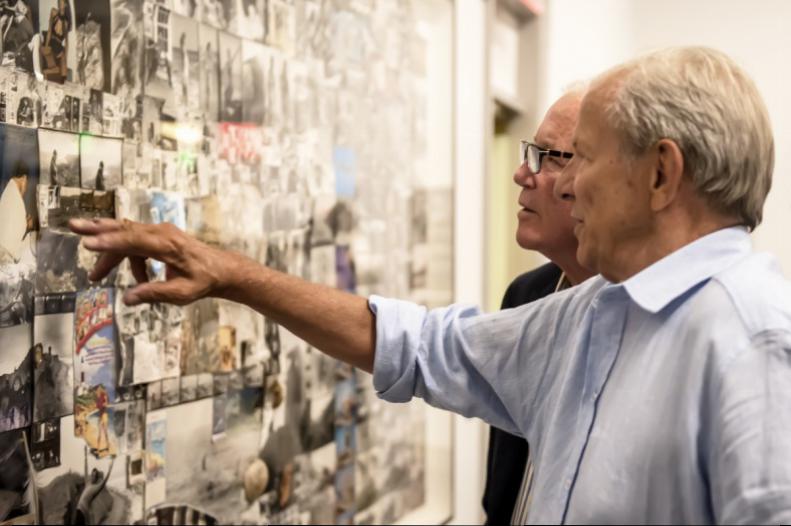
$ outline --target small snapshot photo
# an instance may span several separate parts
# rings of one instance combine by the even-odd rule
[[[38,133],[39,145],[40,184],[73,187],[79,187],[80,181],[80,143],[78,134],[44,129],[39,129]]]
[[[122,181],[123,139],[108,138],[85,135],[81,135],[80,143],[81,187],[99,190],[112,190],[118,187]]]

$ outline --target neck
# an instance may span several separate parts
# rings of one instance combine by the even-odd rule
[[[576,258],[576,245],[573,250],[569,252],[564,252],[560,254],[550,255],[544,254],[548,258],[562,270],[567,280],[573,286],[583,282],[594,275],[596,273],[579,264]]]
[[[621,266],[617,266],[612,272],[602,272],[603,276],[612,282],[617,283],[624,281],[672,253],[697,240],[716,231],[741,224],[740,220],[733,218],[711,213],[701,213],[687,216],[679,220],[657,221],[650,234],[646,236],[638,243],[633,246],[624,246],[620,251]]]

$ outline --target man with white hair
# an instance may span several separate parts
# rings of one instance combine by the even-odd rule
[[[333,356],[374,373],[374,384],[381,398],[400,403],[417,396],[438,407],[473,416],[527,438],[535,463],[529,523],[789,523],[791,517],[791,288],[771,257],[753,253],[748,231],[759,225],[773,170],[774,147],[767,111],[753,83],[726,55],[706,48],[678,48],[651,54],[606,72],[593,83],[582,104],[572,159],[555,186],[556,194],[572,202],[580,262],[601,274],[578,286],[516,309],[483,315],[474,307],[456,305],[430,311],[410,303],[373,296],[367,300],[307,283],[199,243],[173,227],[101,221],[72,223],[73,229],[87,236],[85,247],[104,252],[92,274],[98,279],[128,255],[141,281],[144,257],[155,257],[170,266],[166,283],[142,283],[125,294],[126,302],[165,301],[184,303],[211,294],[246,303]]]

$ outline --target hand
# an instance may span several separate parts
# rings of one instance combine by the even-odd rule
[[[126,292],[123,299],[128,306],[149,302],[162,302],[184,305],[206,296],[218,294],[228,284],[222,280],[233,273],[228,270],[233,264],[233,257],[229,254],[204,244],[183,232],[172,224],[143,224],[125,220],[98,219],[92,220],[72,219],[69,223],[70,230],[84,236],[83,244],[85,248],[102,254],[88,277],[94,281],[100,280],[125,259],[129,259],[131,268],[138,285]],[[145,262],[148,257],[165,263],[165,281],[149,282]]]

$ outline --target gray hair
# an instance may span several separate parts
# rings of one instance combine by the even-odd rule
[[[665,137],[675,141],[683,153],[685,171],[702,197],[718,212],[737,217],[751,230],[761,223],[763,206],[770,188],[774,162],[774,141],[767,109],[755,85],[748,75],[723,53],[704,47],[684,47],[664,50],[646,55],[606,73],[607,76],[620,72],[624,74],[606,110],[610,124],[625,136],[628,153],[639,154]]]

